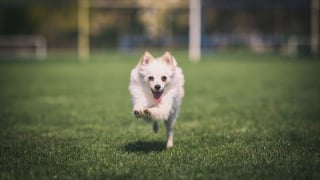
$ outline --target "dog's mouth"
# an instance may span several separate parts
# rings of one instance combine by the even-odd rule
[[[163,92],[164,91],[157,91],[151,90],[153,94],[153,98],[156,100],[160,100],[161,96]]]

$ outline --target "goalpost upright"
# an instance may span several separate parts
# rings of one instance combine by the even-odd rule
[[[199,62],[201,57],[201,0],[189,0],[189,57],[191,61],[195,62]]]
[[[88,59],[90,55],[90,50],[89,31],[89,0],[78,0],[78,30],[79,28],[78,35],[78,57],[82,60],[88,60]]]

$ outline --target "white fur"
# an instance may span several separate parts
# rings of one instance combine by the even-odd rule
[[[138,64],[131,72],[129,89],[132,96],[133,108],[133,115],[137,118],[142,118],[149,122],[153,122],[153,128],[156,133],[159,127],[158,124],[159,121],[164,121],[167,132],[167,148],[172,147],[173,145],[173,128],[179,113],[181,102],[184,95],[184,77],[181,68],[177,67],[177,63],[174,57],[167,51],[162,57],[154,58],[150,53],[146,52],[141,58]],[[159,95],[162,91],[160,98],[152,93],[157,91]]]

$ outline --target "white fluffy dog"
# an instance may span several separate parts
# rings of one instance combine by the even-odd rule
[[[153,128],[154,132],[158,132],[159,127],[158,124],[159,121],[164,121],[167,133],[167,148],[173,147],[173,128],[179,113],[181,102],[184,95],[184,77],[181,68],[177,67],[177,63],[174,57],[167,51],[162,57],[154,58],[149,52],[145,52],[137,66],[131,71],[131,73],[129,89],[132,96],[133,106],[133,115],[137,118],[142,118],[147,121],[153,122]]]

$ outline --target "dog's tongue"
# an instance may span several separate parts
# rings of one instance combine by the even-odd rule
[[[161,99],[162,92],[153,92],[153,96],[156,103],[160,103]]]
[[[162,93],[160,92],[153,92],[154,99],[159,99],[160,98]]]

